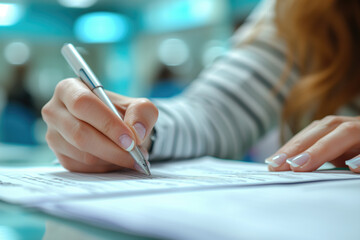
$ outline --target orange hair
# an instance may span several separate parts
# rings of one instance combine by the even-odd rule
[[[294,135],[312,120],[320,119],[328,115],[335,114],[340,107],[352,101],[360,92],[360,0],[276,0],[276,23],[280,34],[286,41],[288,45],[288,61],[291,68],[295,63],[300,71],[300,78],[289,94],[282,113],[282,131],[285,126],[289,126]]]

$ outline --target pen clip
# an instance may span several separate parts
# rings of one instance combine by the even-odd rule
[[[94,79],[90,78],[83,68],[82,67],[79,71],[80,78],[86,83],[91,90],[92,90],[98,87],[104,87],[99,83],[100,82],[96,80],[98,79]]]

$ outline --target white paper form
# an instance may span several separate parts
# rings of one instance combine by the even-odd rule
[[[71,173],[60,167],[44,168],[0,168],[0,199],[11,202],[34,206],[45,202],[66,200],[76,198],[96,198],[146,194],[176,191],[192,191],[213,188],[221,188],[254,185],[258,185],[280,183],[293,183],[315,181],[334,180],[360,178],[359,174],[353,174],[349,171],[303,173],[285,172],[268,172],[267,167],[262,164],[249,164],[240,162],[219,160],[212,158],[206,157],[201,159],[168,163],[156,165],[152,168],[152,176],[145,176],[130,170],[121,172],[101,174],[91,174]]]
[[[49,203],[39,206],[43,211],[67,218],[75,219],[99,226],[118,231],[134,233],[152,237],[158,237],[168,239],[182,239],[207,240],[218,239],[227,240],[242,239],[253,240],[257,239],[278,240],[289,240],[317,239],[336,240],[342,239],[351,240],[359,240],[360,207],[359,203],[360,195],[360,179],[350,181],[320,182],[308,184],[284,185],[271,185],[252,187],[225,189],[191,192],[178,192],[137,196],[129,196],[90,200],[72,200],[60,203]]]

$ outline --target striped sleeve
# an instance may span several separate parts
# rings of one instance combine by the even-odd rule
[[[286,82],[277,94],[273,94],[273,88],[279,81],[285,67],[285,45],[276,36],[276,32],[270,20],[261,25],[261,30],[249,44],[241,44],[246,34],[242,29],[233,37],[234,46],[229,52],[219,59],[210,67],[204,70],[185,92],[179,96],[170,99],[154,101],[160,112],[158,121],[155,125],[157,136],[151,155],[151,160],[178,159],[190,158],[208,155],[229,159],[240,159],[257,140],[272,128],[278,124],[281,109],[288,92],[297,79],[297,70],[292,71]]]

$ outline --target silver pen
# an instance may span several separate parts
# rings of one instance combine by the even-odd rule
[[[101,83],[99,81],[95,75],[78,52],[72,44],[66,44],[62,47],[61,52],[62,54],[77,76],[85,83],[96,96],[103,102],[123,121],[121,116],[106,94]],[[151,175],[149,167],[144,157],[139,148],[136,146],[130,151],[129,151],[131,155],[136,162],[142,169],[147,175]]]

